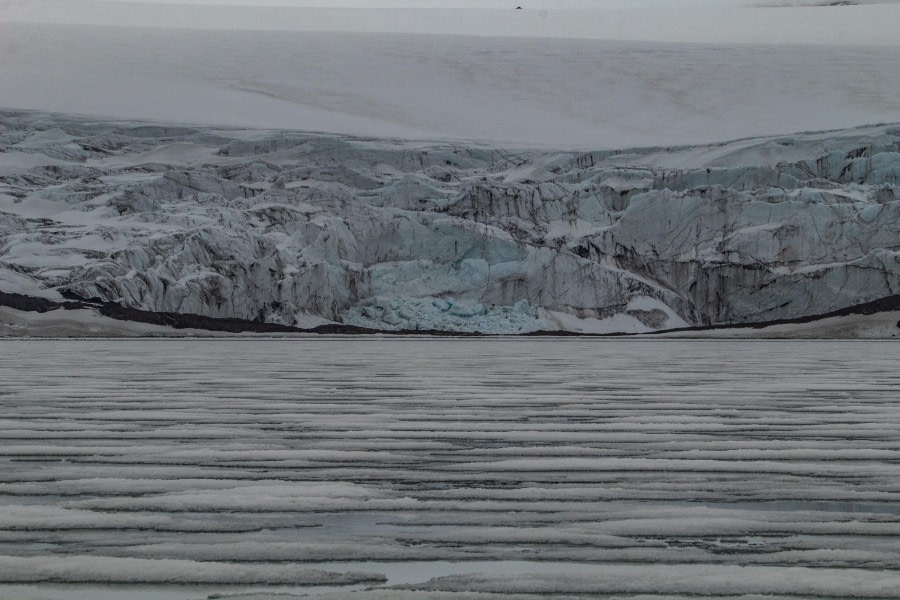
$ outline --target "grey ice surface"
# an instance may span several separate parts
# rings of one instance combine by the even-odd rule
[[[821,342],[388,338],[371,337],[274,340],[3,340],[0,358],[0,598],[184,600],[228,593],[248,598],[313,595],[388,598],[483,598],[497,594],[665,598],[705,594],[711,597],[838,597],[895,598],[900,585],[900,404],[900,345],[890,342]]]

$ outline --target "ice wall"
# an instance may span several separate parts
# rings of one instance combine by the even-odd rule
[[[37,113],[4,112],[0,118],[0,278],[5,290],[54,295],[62,292],[148,310],[230,317],[304,326],[333,321],[384,329],[434,329],[510,333],[549,329],[638,332],[683,326],[772,320],[818,314],[900,293],[900,126],[878,126],[837,132],[749,140],[707,147],[585,153],[509,150],[273,131],[229,130],[94,120]]]

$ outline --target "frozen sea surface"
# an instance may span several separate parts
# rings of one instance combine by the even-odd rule
[[[900,569],[900,345],[889,342],[778,342],[339,337],[306,339],[2,341],[0,360],[0,598],[184,599],[226,594],[252,599],[272,595],[387,598],[586,596],[835,597],[897,598]]]

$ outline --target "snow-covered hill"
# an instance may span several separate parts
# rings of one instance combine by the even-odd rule
[[[292,132],[201,128],[6,111],[0,119],[0,290],[38,296],[96,298],[143,310],[256,320],[305,327],[333,321],[379,329],[434,329],[510,333],[556,329],[596,332],[641,332],[687,326],[765,321],[814,315],[900,293],[900,125],[882,125],[835,132],[747,140],[714,146],[577,153],[517,150]]]
[[[0,23],[47,23],[115,27],[168,29],[315,32],[393,33],[498,37],[584,39],[717,44],[783,44],[897,46],[896,25],[900,10],[897,0],[540,0],[532,3],[506,0],[225,0],[177,0],[124,2],[120,0],[4,0],[0,5]]]
[[[379,137],[488,143],[496,147],[519,146],[593,150],[655,145],[712,143],[730,139],[900,121],[900,46],[797,45],[688,44],[567,39],[273,31],[223,31],[0,23],[0,107],[185,123],[303,130]],[[900,23],[900,3],[897,16],[878,15],[877,23]],[[853,31],[862,45],[866,29],[861,25]]]

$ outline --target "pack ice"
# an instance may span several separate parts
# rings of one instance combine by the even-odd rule
[[[900,125],[889,125],[745,140],[711,146],[586,152],[510,149],[442,142],[414,142],[271,130],[223,129],[97,119],[7,110],[0,117],[0,290],[55,298],[65,295],[97,299],[144,310],[247,319],[304,327],[333,321],[384,330],[434,330],[509,333],[548,330],[643,332],[695,325],[759,322],[816,315],[900,293]]]

